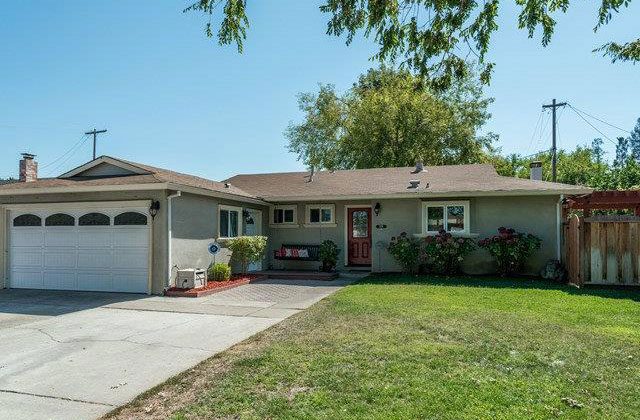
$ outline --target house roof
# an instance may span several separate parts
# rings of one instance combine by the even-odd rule
[[[218,182],[195,176],[106,156],[102,156],[55,178],[45,178],[30,182],[22,182],[0,185],[0,195],[7,195],[19,193],[45,192],[49,193],[64,192],[68,190],[97,191],[102,189],[111,190],[140,188],[138,189],[178,189],[186,187],[227,195],[232,198],[258,200],[255,196],[231,185],[227,186],[224,182]],[[107,164],[120,167],[127,175],[99,176],[82,176],[85,172],[102,164]]]
[[[491,164],[471,164],[425,167],[421,173],[415,173],[415,167],[378,168],[374,169],[327,171],[316,172],[309,183],[309,172],[299,172],[238,175],[225,180],[235,186],[268,201],[276,202],[339,199],[413,197],[444,197],[480,195],[514,195],[577,194],[591,192],[590,188],[579,186],[500,176]],[[417,188],[411,188],[409,183],[413,180],[421,181]]]
[[[385,168],[315,172],[311,183],[308,172],[298,172],[237,175],[222,182],[213,181],[208,179],[107,156],[102,156],[55,178],[47,178],[28,183],[22,182],[0,185],[0,195],[70,192],[119,191],[124,190],[171,189],[261,203],[270,202],[419,197],[444,197],[486,195],[580,194],[592,192],[591,189],[579,186],[500,176],[490,164],[455,165],[425,167],[423,172],[415,173],[414,167]],[[107,175],[94,176],[102,164],[118,170]],[[409,187],[412,180],[421,181],[415,188]]]

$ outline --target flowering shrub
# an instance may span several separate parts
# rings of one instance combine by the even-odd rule
[[[536,250],[540,248],[542,240],[533,235],[517,232],[513,229],[509,228],[500,227],[497,235],[479,241],[479,246],[488,250],[489,252],[496,260],[500,274],[504,276],[508,274],[515,273],[521,270],[528,257]]]
[[[441,229],[437,235],[426,237],[423,250],[427,261],[431,266],[434,271],[440,274],[457,274],[460,270],[460,265],[466,255],[468,255],[476,246],[473,240],[469,238],[454,238],[451,233]]]
[[[420,257],[420,248],[419,243],[416,239],[404,232],[403,232],[397,237],[392,237],[388,249],[389,252],[402,267],[404,273],[412,273],[416,270]]]

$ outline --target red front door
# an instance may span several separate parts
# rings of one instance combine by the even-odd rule
[[[348,265],[371,265],[371,208],[348,208]]]

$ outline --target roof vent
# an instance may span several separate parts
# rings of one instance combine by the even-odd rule
[[[420,173],[424,171],[424,166],[422,161],[416,161],[416,165],[414,171],[411,173]]]
[[[409,181],[410,185],[409,188],[414,189],[415,189],[419,187],[421,181],[419,180],[411,180]]]

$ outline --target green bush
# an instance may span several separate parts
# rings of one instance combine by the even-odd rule
[[[457,274],[460,270],[460,265],[466,255],[468,255],[476,246],[474,241],[469,238],[453,237],[451,233],[441,230],[437,235],[426,237],[424,243],[424,252],[427,262],[433,271],[439,274]]]
[[[533,235],[517,232],[513,229],[509,229],[502,227],[498,229],[498,234],[488,238],[479,241],[479,246],[488,250],[490,254],[494,257],[497,263],[499,273],[503,276],[521,271],[526,261],[534,251],[540,248],[542,240]]]
[[[332,240],[326,240],[321,243],[319,250],[319,258],[322,263],[322,267],[323,271],[327,272],[332,271],[335,267],[338,260],[339,250],[337,246]]]
[[[215,263],[210,266],[208,272],[208,279],[215,281],[228,281],[231,276],[231,268],[228,264],[222,263]]]
[[[418,265],[420,258],[420,246],[418,241],[414,237],[410,236],[405,232],[403,232],[397,237],[392,237],[388,249],[389,252],[402,267],[404,273],[414,273]]]
[[[249,264],[261,261],[264,257],[267,245],[267,237],[263,236],[243,236],[234,238],[228,240],[227,245],[232,252],[231,260],[234,262],[239,264],[241,268],[241,273],[247,273]]]

